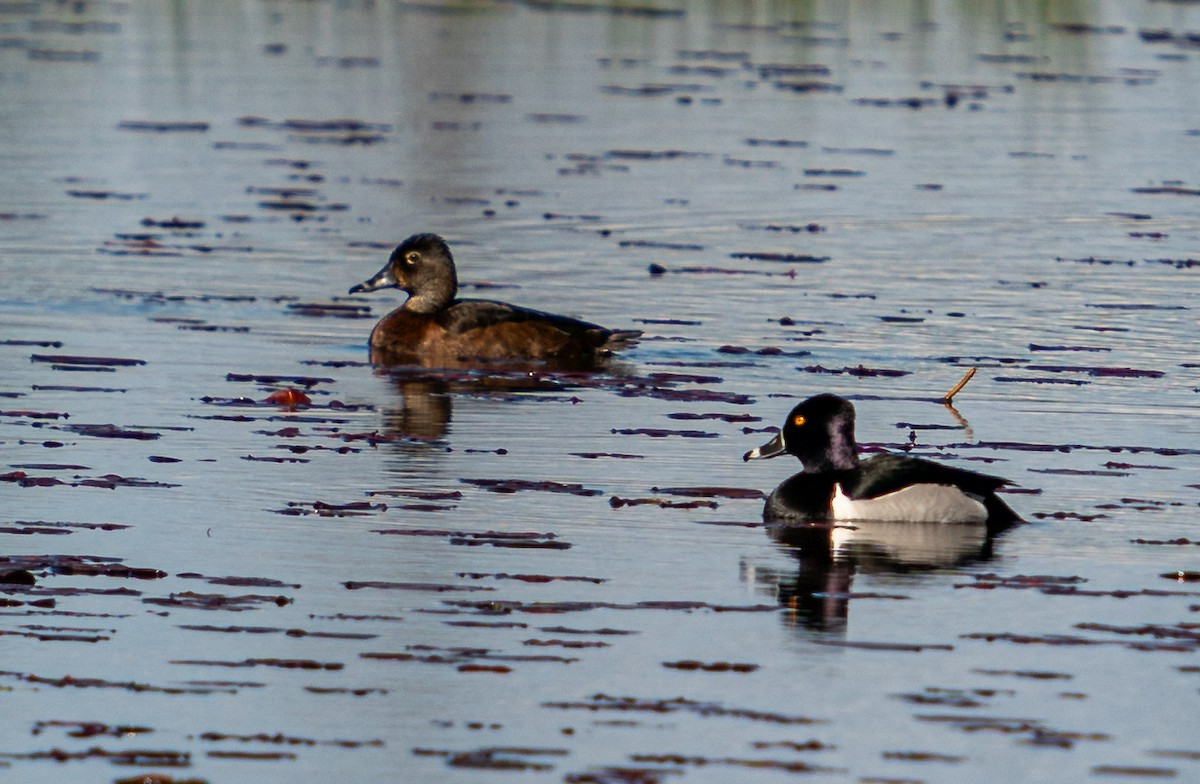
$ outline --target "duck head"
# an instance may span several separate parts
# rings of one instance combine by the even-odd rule
[[[859,464],[858,449],[854,435],[855,410],[852,404],[843,398],[830,394],[822,394],[810,398],[795,406],[788,415],[779,433],[767,443],[745,453],[742,460],[773,458],[786,453],[800,458],[806,472],[852,469]]]
[[[446,242],[437,234],[415,234],[402,242],[391,254],[388,261],[375,276],[349,289],[350,294],[370,292],[389,287],[396,287],[410,295],[403,308],[417,313],[434,313],[451,304],[457,292],[457,276],[452,254]]]

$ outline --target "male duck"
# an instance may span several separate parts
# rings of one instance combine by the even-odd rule
[[[850,402],[833,394],[821,394],[805,400],[792,409],[779,434],[767,443],[744,454],[743,460],[770,458],[786,453],[796,456],[803,463],[803,470],[781,483],[770,495],[764,507],[764,519],[771,521],[866,520],[985,523],[990,530],[1004,529],[1021,519],[995,493],[1010,481],[922,459],[885,453],[861,459],[854,434],[854,408]]]
[[[436,234],[424,233],[408,237],[391,254],[387,263],[374,277],[349,289],[350,295],[394,286],[410,294],[405,303],[381,319],[370,334],[371,361],[384,364],[454,365],[462,361],[543,361],[587,368],[616,349],[628,346],[642,333],[638,331],[616,331],[576,319],[494,301],[456,298],[458,285],[454,261],[447,243]]]

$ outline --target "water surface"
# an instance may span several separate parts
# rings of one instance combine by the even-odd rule
[[[0,765],[27,781],[108,780],[152,772],[210,781],[323,779],[332,769],[365,781],[833,781],[1067,781],[1197,776],[1197,586],[1163,576],[1199,571],[1195,328],[1197,107],[1196,9],[1176,2],[971,5],[967,3],[735,4],[344,3],[32,4],[0,8],[0,277],[0,485],[5,571]],[[860,441],[1006,476],[1018,485],[1006,498],[1029,522],[990,542],[969,529],[873,530],[826,562],[777,542],[760,523],[759,498],[798,466],[739,461],[799,398],[828,390],[856,399]],[[378,372],[367,364],[366,334],[402,294],[345,297],[405,235],[438,231],[453,245],[468,292],[647,332],[608,372],[517,392],[482,375],[453,379]],[[282,387],[305,389],[314,405],[294,410],[262,402]],[[971,366],[979,370],[950,411],[936,401]]]

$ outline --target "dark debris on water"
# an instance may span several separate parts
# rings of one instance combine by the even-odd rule
[[[475,532],[459,530],[404,528],[390,528],[388,529],[376,529],[372,532],[383,535],[400,536],[444,537],[451,545],[472,546],[489,546],[499,548],[564,550],[571,547],[570,543],[559,539],[555,533],[493,531]]]

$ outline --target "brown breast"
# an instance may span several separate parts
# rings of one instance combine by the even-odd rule
[[[419,361],[425,345],[446,332],[430,315],[411,313],[399,307],[387,315],[376,324],[370,336],[371,358],[373,362],[386,363],[402,363]]]

